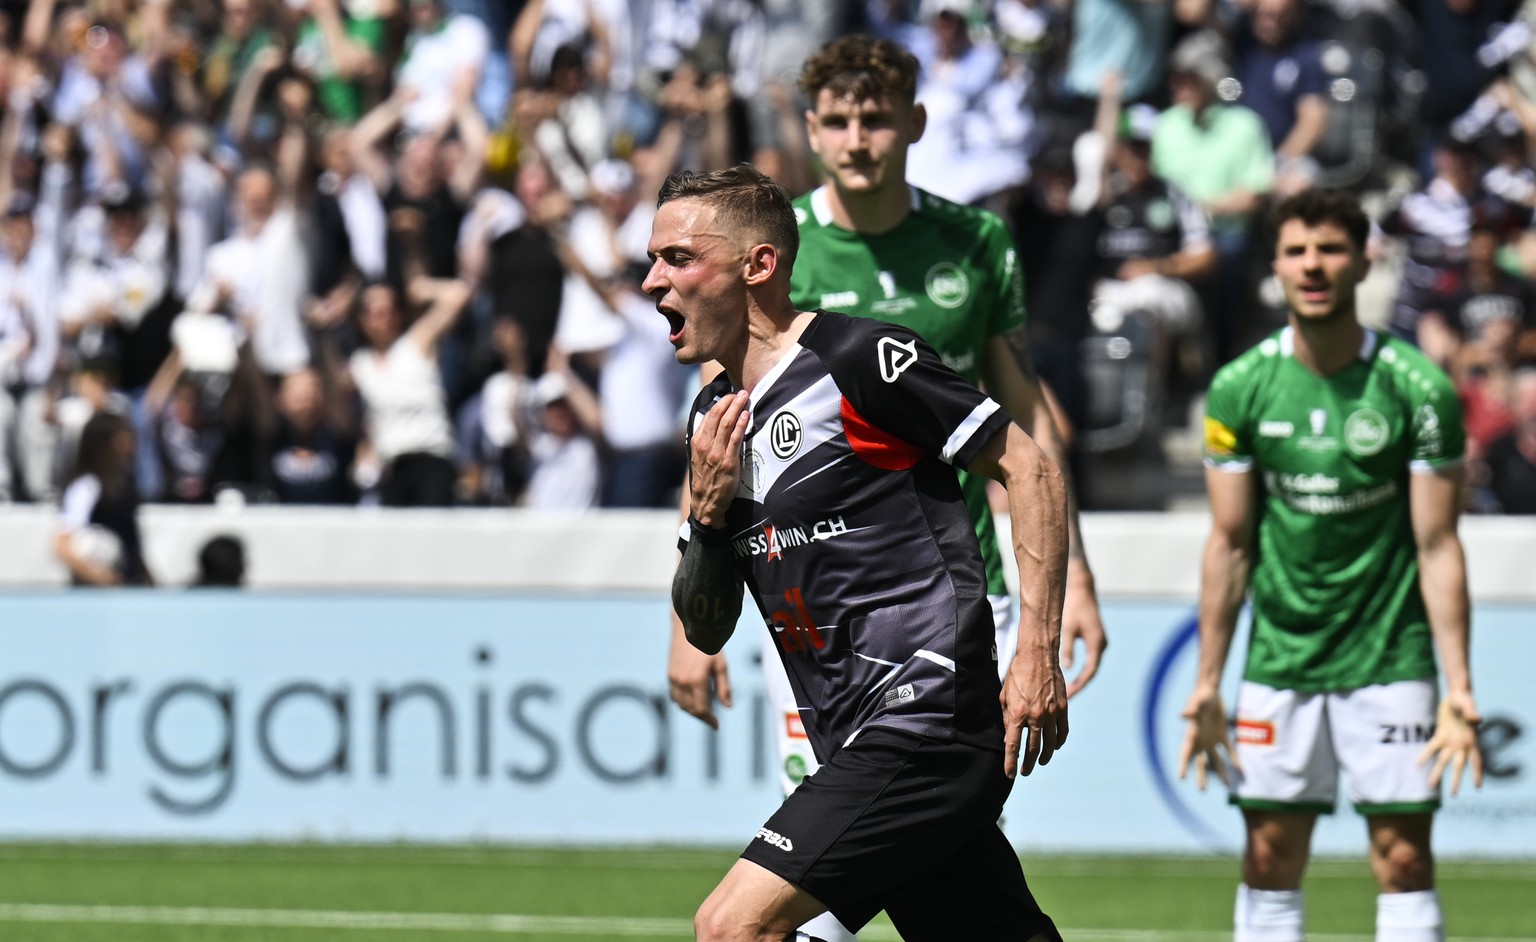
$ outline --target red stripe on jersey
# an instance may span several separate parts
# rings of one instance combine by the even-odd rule
[[[841,418],[847,439],[855,454],[870,465],[886,470],[904,470],[914,467],[923,455],[920,449],[873,425],[858,413],[846,397],[841,397]]]

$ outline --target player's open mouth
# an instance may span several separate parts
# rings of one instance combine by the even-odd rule
[[[658,304],[656,309],[666,317],[670,327],[669,336],[669,341],[675,343],[681,338],[684,328],[684,318],[679,314]]]

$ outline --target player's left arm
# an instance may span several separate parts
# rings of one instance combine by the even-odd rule
[[[1000,697],[1005,721],[1005,773],[1011,778],[1021,769],[1028,776],[1036,763],[1046,764],[1067,738],[1067,688],[1060,664],[1064,580],[1068,551],[1066,486],[1059,469],[1019,425],[1010,421],[997,430],[965,469],[998,480],[1006,486],[1012,529],[1012,541],[1019,573],[1020,621],[1017,651],[1009,666]]]
[[[1410,476],[1409,495],[1410,512],[1419,565],[1420,587],[1446,687],[1438,715],[1434,734],[1419,758],[1421,764],[1432,762],[1430,780],[1435,787],[1449,768],[1452,795],[1458,792],[1463,773],[1470,767],[1474,786],[1482,786],[1483,768],[1476,728],[1481,719],[1472,692],[1469,651],[1470,609],[1464,550],[1457,531],[1463,477],[1460,468],[1417,471]]]
[[[1108,642],[1098,603],[1093,575],[1085,553],[1066,445],[1054,419],[1045,390],[1033,368],[1024,328],[994,335],[987,340],[982,373],[984,388],[1017,420],[1060,469],[1067,497],[1066,523],[1070,540],[1062,628],[1062,665],[1067,668],[1073,667],[1076,643],[1081,642],[1084,650],[1082,668],[1068,686],[1068,697],[1076,695],[1095,675]]]

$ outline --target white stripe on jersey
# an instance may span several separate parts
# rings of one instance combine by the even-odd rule
[[[990,416],[1000,408],[997,402],[989,398],[982,401],[949,437],[945,444],[940,457],[947,463],[953,464],[954,457],[970,440]]]
[[[945,668],[951,672],[955,671],[956,665],[953,659],[946,657],[924,649],[920,649],[916,651],[914,656],[924,659]]]
[[[753,415],[753,429],[749,434],[755,458],[744,467],[739,494],[749,499],[761,501],[778,482],[780,476],[807,453],[843,433],[841,405],[843,396],[832,375],[823,375],[770,415]],[[785,458],[778,457],[769,445],[768,434],[775,417],[783,412],[793,413],[799,420],[801,439],[794,451]],[[754,410],[771,384],[767,378],[753,393]],[[825,470],[830,464],[817,470]]]

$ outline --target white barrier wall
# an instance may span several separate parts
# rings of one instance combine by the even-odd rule
[[[650,511],[564,515],[505,510],[405,510],[254,507],[228,511],[203,507],[150,506],[141,515],[148,559],[161,584],[182,585],[193,580],[197,550],[209,536],[230,532],[247,542],[250,587],[269,589],[447,589],[666,590],[675,560],[676,515]],[[1208,517],[1198,513],[1119,513],[1084,515],[1085,540],[1101,594],[1110,598],[1192,599],[1197,591],[1198,568]],[[1462,524],[1474,597],[1482,601],[1536,601],[1536,517],[1467,517]],[[44,507],[0,508],[0,586],[33,587],[65,585],[65,570],[51,557],[54,512]],[[1005,536],[1007,517],[998,518]]]
[[[668,513],[538,518],[509,512],[216,512],[155,508],[144,513],[152,561],[168,583],[185,583],[198,545],[211,534],[238,533],[250,547],[253,591],[67,591],[45,553],[52,515],[16,510],[0,519],[0,725],[0,837],[162,839],[480,840],[573,843],[743,843],[776,803],[776,776],[756,660],[767,635],[749,612],[730,646],[738,703],[717,735],[671,706],[666,695],[667,596],[676,524]],[[1218,792],[1203,794],[1175,777],[1179,712],[1194,677],[1193,600],[1204,521],[1199,515],[1118,515],[1085,520],[1113,643],[1100,676],[1071,706],[1072,738],[1057,759],[1017,785],[1005,820],[1009,836],[1022,848],[1053,850],[1234,850],[1239,820]],[[1448,800],[1436,844],[1451,856],[1530,856],[1536,846],[1536,704],[1528,692],[1536,653],[1536,525],[1510,518],[1466,522],[1475,598],[1474,661],[1490,777],[1483,791]],[[1364,847],[1362,825],[1345,807],[1318,829],[1321,850],[1358,853]]]

